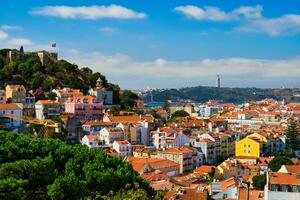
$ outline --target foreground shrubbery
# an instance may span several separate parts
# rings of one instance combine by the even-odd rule
[[[5,131],[0,131],[0,161],[1,165],[0,172],[0,199],[78,199],[82,198],[93,199],[102,199],[106,198],[119,199],[148,199],[155,194],[151,187],[133,170],[131,165],[119,158],[110,156],[100,149],[90,149],[86,146],[80,145],[71,146],[66,144],[59,140],[49,139],[31,138],[27,136]]]

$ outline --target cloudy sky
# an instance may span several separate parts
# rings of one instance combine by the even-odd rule
[[[300,86],[300,5],[299,0],[277,0],[251,1],[229,0],[224,1],[214,0],[119,0],[112,1],[92,0],[79,1],[47,0],[40,1],[33,0],[7,0],[1,1],[0,12],[0,48],[19,48],[22,44],[26,50],[53,50],[50,45],[55,42],[60,59],[66,59],[79,65],[89,67],[106,75],[110,82],[118,83],[122,88],[136,89],[148,87],[169,88],[200,85],[214,85],[217,73],[221,76],[222,86],[235,87],[289,87]]]

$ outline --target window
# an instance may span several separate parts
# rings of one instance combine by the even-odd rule
[[[298,192],[298,190],[297,185],[292,185],[292,192]]]
[[[278,191],[278,186],[273,184],[271,186],[271,191]]]
[[[11,111],[11,114],[14,114],[14,111]]]
[[[288,186],[286,185],[281,185],[280,190],[281,191],[287,192],[288,190]]]

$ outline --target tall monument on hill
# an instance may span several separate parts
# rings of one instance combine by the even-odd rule
[[[220,77],[221,76],[217,75],[216,83],[216,87],[219,88],[221,87],[220,78]]]

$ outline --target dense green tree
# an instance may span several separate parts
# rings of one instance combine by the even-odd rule
[[[273,171],[278,171],[281,167],[283,165],[293,165],[293,164],[289,157],[283,156],[279,156],[274,158],[273,158],[271,162],[268,165],[269,168]]]
[[[70,173],[63,176],[61,176],[55,179],[54,183],[48,186],[48,194],[50,198],[54,200],[67,199],[80,199],[83,195],[84,197],[85,193],[86,182],[79,179],[74,173]]]
[[[112,200],[148,200],[149,198],[147,194],[144,190],[140,189],[135,190],[131,189],[132,190],[127,190],[127,191],[122,189],[115,195],[110,198]]]
[[[182,117],[190,116],[189,115],[189,113],[185,112],[187,111],[181,110],[177,110],[179,111],[175,111],[171,116],[171,118]]]
[[[295,153],[294,152],[290,150],[291,151],[280,151],[272,152],[271,156],[278,157],[279,156],[283,156],[291,158],[294,158],[295,157]]]
[[[0,179],[0,199],[9,199],[7,200],[13,199],[18,200],[25,199],[26,195],[26,193],[24,187],[27,183],[28,182],[24,180],[20,180],[12,178],[7,178],[9,179]]]
[[[124,161],[120,158],[107,155],[102,149],[91,149],[83,145],[68,145],[61,141],[54,139],[32,138],[22,134],[18,134],[4,131],[0,131],[0,193],[0,198],[6,196],[12,199],[81,199],[85,198],[94,199],[99,198],[103,196],[120,198],[148,199],[153,198],[155,193],[148,183],[139,176],[133,169],[131,164]]]
[[[50,92],[47,94],[47,98],[50,100],[56,100],[57,95],[55,94],[57,93],[51,92]]]
[[[287,128],[286,132],[288,147],[292,150],[294,151],[299,149],[299,142],[298,138],[300,135],[299,136],[300,131],[299,133],[299,128],[296,121],[292,120],[290,120]]]
[[[209,171],[208,176],[209,180],[211,180],[212,181],[215,176],[216,172],[214,167],[212,167],[210,173]]]
[[[157,112],[156,110],[152,109],[149,111],[149,114],[153,116],[153,117],[157,119],[161,119],[161,117]]]
[[[128,110],[134,107],[135,103],[135,99],[136,100],[139,98],[138,95],[129,90],[126,90],[122,91],[119,97],[120,99],[121,108],[127,110]]]
[[[264,174],[260,175],[258,175],[254,176],[252,180],[253,182],[253,187],[257,190],[263,190],[266,183],[266,175]]]

